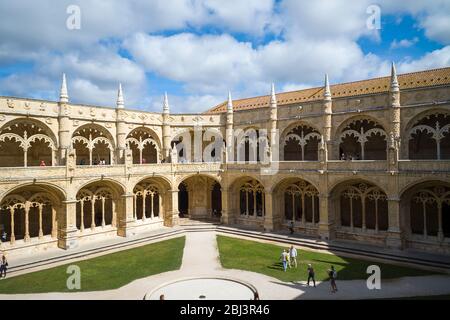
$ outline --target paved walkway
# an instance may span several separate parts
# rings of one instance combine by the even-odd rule
[[[142,299],[146,294],[159,287],[177,280],[193,277],[222,277],[240,280],[251,284],[256,287],[262,300],[267,299],[362,299],[404,297],[450,294],[450,276],[440,276],[410,277],[383,281],[381,290],[368,290],[365,281],[361,280],[345,281],[337,281],[339,291],[335,294],[330,293],[329,282],[317,283],[317,288],[307,288],[304,282],[287,283],[261,274],[238,270],[223,269],[220,265],[215,232],[192,232],[186,234],[186,243],[181,269],[133,281],[127,285],[118,289],[98,292],[66,293],[29,294],[11,295],[0,295],[0,299],[50,299],[54,300],[65,299]],[[171,299],[167,295],[165,299]]]

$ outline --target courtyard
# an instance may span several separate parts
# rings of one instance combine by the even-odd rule
[[[284,272],[279,259],[281,251],[290,246],[282,243],[263,241],[240,236],[228,235],[218,231],[205,230],[200,232],[191,232],[187,229],[181,236],[111,253],[105,253],[94,258],[80,260],[69,263],[79,267],[81,276],[81,289],[69,290],[65,282],[69,276],[66,272],[68,264],[52,267],[46,267],[41,270],[9,277],[0,281],[0,299],[128,299],[137,300],[159,298],[159,294],[164,294],[166,299],[171,300],[170,292],[174,293],[171,299],[214,299],[218,290],[231,291],[236,290],[236,296],[230,295],[229,299],[239,299],[242,290],[226,284],[218,287],[215,282],[225,280],[244,285],[258,292],[260,299],[383,299],[440,296],[443,300],[450,292],[450,278],[448,274],[419,266],[401,265],[387,261],[374,261],[365,257],[356,257],[298,246],[298,267],[289,269]],[[367,274],[366,270],[369,265],[377,265],[381,268],[382,290],[369,290],[366,285]],[[327,272],[331,265],[335,266],[338,273],[337,283],[339,290],[336,294],[331,294]],[[317,288],[306,286],[307,275],[306,267],[310,263],[315,267]],[[182,281],[193,280],[189,286],[184,286]]]

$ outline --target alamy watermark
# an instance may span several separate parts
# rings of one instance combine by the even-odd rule
[[[69,274],[69,275],[66,281],[66,285],[67,289],[72,290],[80,290],[81,288],[81,270],[79,266],[75,265],[71,265],[67,267],[66,273]]]
[[[377,265],[370,265],[367,269],[366,273],[370,275],[367,280],[366,283],[368,289],[371,290],[381,290],[381,270],[379,266]]]
[[[67,29],[72,30],[80,30],[81,28],[81,8],[77,5],[69,5],[66,10],[66,12],[68,16],[66,20],[66,25]]]

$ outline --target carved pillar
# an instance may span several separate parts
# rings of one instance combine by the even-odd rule
[[[276,213],[275,203],[273,191],[265,190],[265,208],[264,225],[264,229],[267,231],[274,231],[280,228],[281,222],[280,218]]]
[[[126,132],[127,132],[125,120],[124,121],[125,115],[125,111],[122,109],[117,108],[116,111],[116,130],[117,146],[116,163],[119,164],[124,164],[125,162],[126,138]],[[112,158],[111,161],[112,163]]]
[[[80,200],[80,232],[83,233],[85,228],[84,223],[84,200]]]
[[[95,221],[95,203],[96,197],[94,196],[92,196],[91,201],[91,230],[94,230],[96,226]]]
[[[10,215],[11,231],[10,240],[10,244],[13,245],[15,244],[15,226],[14,219],[15,209],[14,207],[10,207]]]
[[[388,223],[389,221],[388,235],[386,241],[386,245],[389,247],[399,249],[403,249],[404,245],[403,237],[401,232],[400,207],[400,198],[395,195],[388,198]]]
[[[57,214],[58,218],[58,247],[65,249],[71,249],[77,247],[78,244],[76,222],[76,200],[71,200],[67,201],[63,201],[61,208]]]
[[[58,224],[57,217],[57,211],[54,205],[52,204],[51,210],[52,212],[52,222],[51,237],[53,238],[57,238],[58,228],[57,222]]]
[[[229,198],[231,194],[228,189],[222,188],[221,193],[222,206],[221,223],[226,224],[230,224],[234,223],[234,219],[231,211]]]
[[[117,223],[117,208],[116,201],[118,200],[112,199],[111,198],[112,215],[112,220],[111,225],[114,229],[116,227]]]
[[[165,213],[164,220],[164,225],[167,226],[172,227],[179,224],[179,220],[178,199],[178,194],[179,190],[170,190],[168,196],[170,197],[171,205],[171,209],[169,212],[168,209]]]
[[[29,226],[29,219],[30,203],[28,202],[26,202],[24,210],[25,210],[25,231],[24,240],[25,242],[29,242],[30,241]]]
[[[106,224],[105,221],[105,198],[103,197],[101,198],[101,202],[102,218],[102,224],[101,222],[102,228],[104,228]]]
[[[70,112],[70,108],[67,103],[63,102],[59,102],[59,112],[58,123],[59,127],[58,131],[59,139],[59,149],[58,153],[59,159],[59,165],[65,165],[66,161],[67,150],[71,148],[72,144],[71,140],[70,129],[72,126],[69,118]]]
[[[134,197],[132,193],[128,193],[123,195],[121,201],[118,201],[117,205],[118,221],[118,235],[124,237],[129,236],[133,234],[133,229],[135,225],[135,221],[133,215],[133,199]]]
[[[38,208],[39,212],[39,227],[38,238],[41,239],[43,238],[43,234],[42,221],[43,207],[42,203]]]
[[[335,227],[334,220],[335,222],[334,216],[330,215],[332,203],[332,199],[328,193],[319,194],[319,217],[320,215],[319,224],[319,228],[318,232],[321,239],[326,240],[331,240],[335,238]]]
[[[167,113],[163,113],[163,122],[162,131],[163,137],[162,141],[163,145],[162,151],[163,153],[162,157],[167,163],[170,158],[171,154],[171,128],[170,124],[169,119],[170,116],[168,112]]]

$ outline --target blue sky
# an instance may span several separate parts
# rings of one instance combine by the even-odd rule
[[[343,82],[388,75],[390,62],[394,60],[400,73],[450,66],[450,1],[443,0],[377,1],[320,0],[316,1],[286,0],[154,0],[150,1],[138,0],[62,0],[57,2],[50,0],[29,1],[21,0],[5,0],[0,3],[0,26],[0,95],[6,95],[57,100],[62,72],[67,74],[70,102],[109,106],[114,106],[119,82],[123,84],[126,107],[152,111],[161,111],[163,92],[168,91],[172,112],[201,112],[225,100],[230,89],[234,98],[268,94],[271,82],[275,82],[277,91],[295,90],[322,84],[324,73],[328,73],[332,83]],[[68,21],[80,21],[80,28],[71,29],[66,26]],[[381,29],[373,28],[373,22],[380,18]],[[79,15],[67,9],[72,5],[79,9]],[[373,9],[379,10],[379,16]]]

